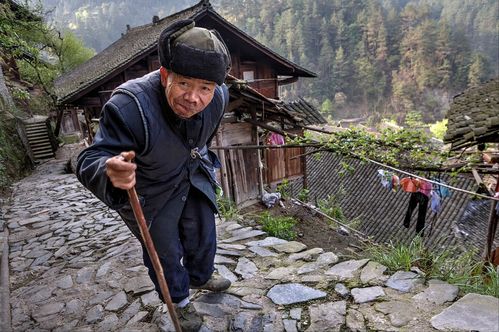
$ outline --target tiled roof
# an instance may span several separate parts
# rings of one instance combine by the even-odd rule
[[[299,100],[291,101],[280,101],[276,103],[277,108],[281,109],[291,116],[296,120],[303,123],[305,125],[311,125],[326,124],[327,120],[320,114],[320,112],[302,98],[297,99]]]
[[[226,20],[213,10],[208,0],[201,0],[198,4],[152,23],[130,29],[118,40],[80,66],[56,79],[55,84],[55,91],[60,103],[70,102],[72,98],[86,90],[90,90],[101,81],[131,64],[145,54],[152,52],[157,46],[157,41],[160,34],[167,26],[176,21],[189,18],[196,20],[206,13],[210,13],[215,18],[236,33],[253,47],[259,49],[267,54],[284,68],[287,68],[285,72],[278,74],[308,77],[315,77],[315,74],[284,58],[263,45]]]
[[[262,107],[262,101],[266,113],[270,112],[280,114],[291,119],[296,123],[303,126],[328,123],[316,109],[302,98],[295,101],[284,101],[271,99],[266,97],[247,84],[231,84],[229,80],[236,80],[232,75],[227,78],[231,98],[241,98],[254,101],[257,108]]]
[[[168,26],[175,21],[192,17],[193,16],[204,9],[204,1],[203,1],[191,7],[160,20],[156,23],[153,23],[129,29],[122,37],[86,62],[56,79],[55,84],[55,91],[60,103],[69,100],[72,96],[81,91],[92,86],[101,79],[106,77],[110,74],[119,70],[142,55],[151,52],[156,46],[160,33]]]
[[[415,225],[417,217],[417,207],[413,214],[410,230],[403,227],[403,220],[407,210],[410,194],[403,191],[393,192],[383,187],[377,175],[378,166],[343,157],[329,152],[322,152],[319,160],[312,155],[307,156],[307,165],[308,183],[311,200],[325,199],[329,194],[340,198],[341,208],[348,220],[359,218],[360,222],[359,230],[379,243],[392,241],[397,242],[409,243],[415,235]],[[440,248],[457,245],[467,249],[476,248],[481,252],[485,246],[488,223],[489,203],[474,203],[471,196],[454,190],[451,197],[445,198],[442,202],[442,209],[434,221],[432,234],[428,237],[428,230],[424,238],[429,248]],[[476,182],[471,178],[459,176],[452,185],[472,191],[476,189]],[[340,175],[343,161],[355,168],[353,174]],[[434,213],[428,208],[426,219],[426,226],[434,219]],[[499,234],[496,234],[496,244],[499,245]]]
[[[453,102],[446,116],[448,120],[447,131],[443,141],[446,143],[452,143],[452,149],[458,149],[462,147],[489,142],[499,142],[499,78],[495,78],[487,82],[480,86],[471,88],[454,97]]]

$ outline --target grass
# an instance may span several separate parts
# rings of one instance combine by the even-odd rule
[[[425,274],[426,279],[439,279],[458,286],[465,293],[471,292],[499,297],[499,274],[497,270],[478,259],[476,252],[472,251],[457,254],[456,250],[452,248],[448,248],[438,252],[434,250],[430,250],[425,247],[421,238],[416,236],[408,245],[389,243],[391,244],[369,246],[366,251],[369,258],[386,266],[393,272],[399,270],[409,271],[411,267],[416,266]]]
[[[297,235],[294,228],[296,221],[293,217],[279,216],[273,216],[267,211],[260,214],[258,221],[263,227],[261,228],[270,235],[279,238],[287,240],[294,240]]]
[[[240,212],[235,203],[229,199],[222,197],[218,196],[217,199],[217,203],[220,215],[226,220],[229,220],[234,219],[238,216]]]

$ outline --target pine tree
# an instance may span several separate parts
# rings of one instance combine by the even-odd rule
[[[484,56],[479,53],[475,53],[472,58],[471,64],[469,69],[468,78],[468,86],[472,87],[473,86],[477,86],[484,82],[487,75],[486,68],[486,60]]]

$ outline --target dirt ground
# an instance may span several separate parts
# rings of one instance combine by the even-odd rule
[[[272,215],[279,216],[292,216],[298,221],[294,229],[298,235],[296,241],[306,244],[309,249],[316,247],[322,248],[326,251],[331,251],[337,254],[354,257],[361,251],[362,243],[353,235],[344,235],[338,232],[329,220],[322,216],[305,207],[296,205],[289,201],[284,201],[284,207],[276,205],[268,210],[262,203],[253,205],[242,210],[241,215],[245,216],[242,222],[252,226],[256,224],[257,215],[264,211],[269,211]]]

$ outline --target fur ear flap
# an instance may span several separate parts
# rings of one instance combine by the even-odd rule
[[[160,64],[167,69],[171,69],[171,65],[172,55],[171,49],[173,41],[180,35],[186,31],[193,28],[195,26],[195,22],[190,19],[186,20],[181,20],[174,23],[166,28],[160,35],[158,42],[158,49]]]

